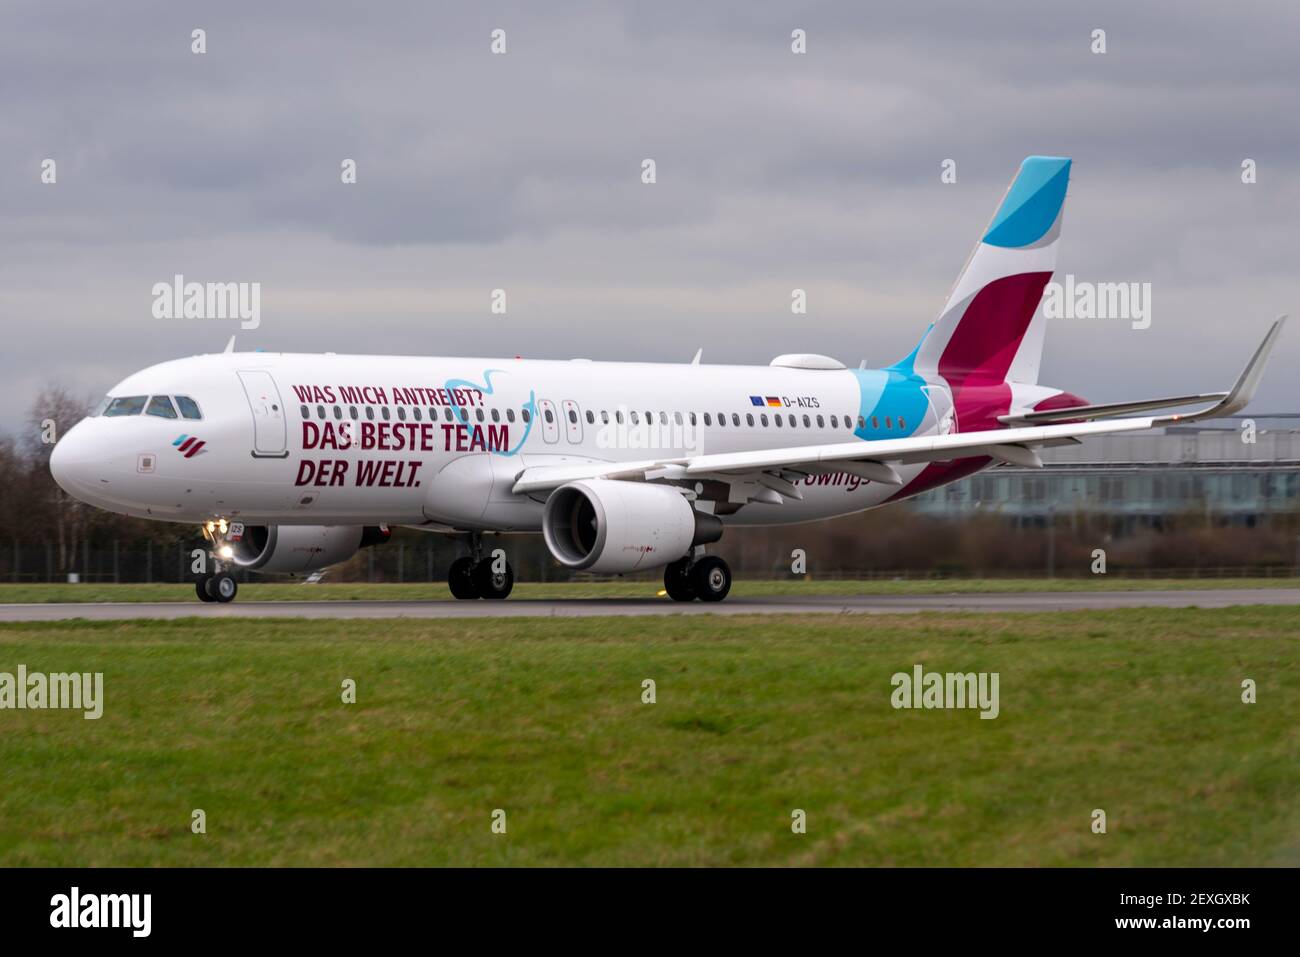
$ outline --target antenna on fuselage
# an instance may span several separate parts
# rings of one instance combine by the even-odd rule
[[[702,346],[697,351],[695,355],[690,364],[693,365],[699,365],[702,357]]]
[[[236,336],[232,334],[223,351],[223,354],[228,354],[233,353],[235,344]]]
[[[865,370],[867,366],[866,367],[866,362],[865,358],[861,360],[858,369]]]

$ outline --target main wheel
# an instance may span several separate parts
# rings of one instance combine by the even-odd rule
[[[729,566],[722,559],[715,556],[706,556],[695,563],[690,572],[691,582],[695,595],[703,601],[714,602],[723,600],[729,592],[732,578]]]
[[[474,599],[479,597],[473,574],[475,565],[472,559],[466,556],[456,559],[451,563],[448,574],[448,582],[450,590],[454,598],[462,600]]]
[[[692,586],[690,575],[691,563],[689,558],[683,558],[666,566],[664,572],[664,586],[669,597],[674,601],[687,602],[694,600],[696,596]]]
[[[513,570],[508,562],[504,562],[504,571],[498,572],[493,570],[494,559],[488,558],[479,562],[473,569],[473,580],[479,597],[487,599],[505,599],[511,593],[514,582]]]
[[[209,579],[207,589],[213,600],[220,603],[228,603],[234,600],[238,587],[234,577],[227,573],[222,573]]]
[[[206,575],[196,579],[195,584],[197,597],[203,602],[208,603],[216,600],[208,591],[208,587],[212,576]]]

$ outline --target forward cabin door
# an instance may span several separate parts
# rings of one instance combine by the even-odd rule
[[[288,458],[286,415],[277,387],[270,373],[262,370],[242,370],[237,373],[240,379],[252,413],[254,425],[254,440],[252,454],[254,458]]]

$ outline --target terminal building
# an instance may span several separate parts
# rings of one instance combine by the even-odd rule
[[[1001,466],[910,499],[914,511],[935,517],[960,518],[976,511],[1000,515],[1016,526],[1044,524],[1055,516],[1084,514],[1107,519],[1117,534],[1160,528],[1174,516],[1200,514],[1214,523],[1251,527],[1300,514],[1300,414],[1227,417],[1183,427],[1175,426],[1145,433],[1098,436],[1078,445],[1042,450],[1043,469]]]

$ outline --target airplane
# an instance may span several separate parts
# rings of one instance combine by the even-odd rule
[[[851,369],[827,355],[787,354],[757,366],[653,363],[234,352],[197,356],[157,364],[127,377],[53,448],[49,468],[58,484],[79,501],[123,515],[199,525],[211,546],[209,564],[194,586],[201,601],[231,602],[238,588],[230,569],[307,575],[387,540],[395,524],[459,537],[467,552],[449,565],[448,584],[455,599],[505,599],[515,575],[502,550],[484,554],[485,534],[540,532],[553,559],[575,572],[614,575],[664,568],[664,589],[673,601],[721,601],[732,587],[729,566],[706,549],[730,527],[810,522],[886,505],[1002,464],[1041,468],[1040,450],[1089,438],[1232,414],[1250,402],[1286,317],[1276,320],[1230,391],[1101,404],[1037,382],[1047,322],[1038,306],[1055,268],[1071,159],[1034,155],[1024,160],[941,310],[910,354],[884,369]],[[1144,414],[1193,404],[1202,408],[1181,414]]]

